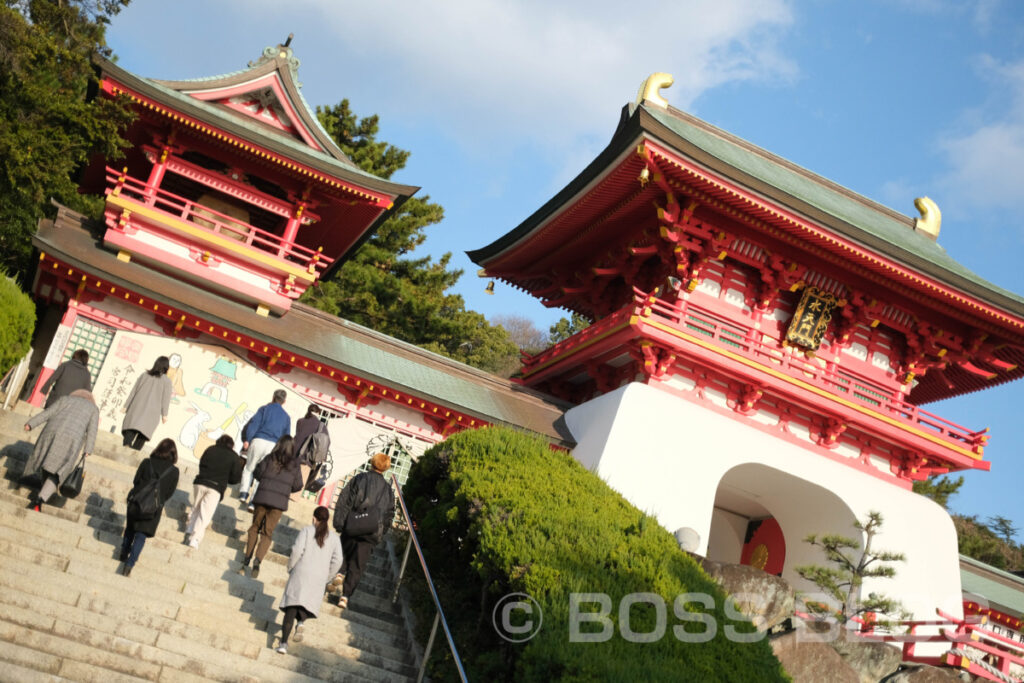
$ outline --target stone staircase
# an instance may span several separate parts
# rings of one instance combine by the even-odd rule
[[[357,593],[343,612],[332,601],[324,603],[318,619],[308,622],[302,643],[290,642],[288,655],[274,652],[282,615],[276,606],[287,579],[286,561],[297,531],[311,522],[313,501],[293,502],[283,517],[257,580],[237,574],[251,517],[229,489],[198,551],[182,544],[195,465],[182,465],[178,491],[168,502],[156,537],[149,539],[129,579],[117,573],[126,495],[141,454],[122,447],[114,434],[99,434],[95,453],[87,460],[84,490],[74,501],[55,496],[42,513],[27,509],[29,490],[17,484],[40,428],[27,435],[22,428],[31,408],[21,403],[14,412],[0,411],[0,468],[4,477],[0,491],[0,681],[268,681],[408,681],[416,676],[414,645],[401,610],[390,603],[394,564],[384,544],[378,547]]]

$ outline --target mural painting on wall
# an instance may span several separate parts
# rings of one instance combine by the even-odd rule
[[[179,458],[187,462],[197,462],[205,449],[226,433],[235,440],[236,450],[241,447],[241,430],[260,406],[270,401],[274,390],[283,389],[288,393],[284,408],[292,418],[291,431],[294,435],[295,422],[305,415],[310,400],[225,348],[150,335],[118,331],[112,340],[111,349],[95,383],[94,392],[100,412],[100,430],[119,434],[124,414],[122,410],[138,376],[149,369],[158,356],[168,356],[170,368],[168,374],[172,384],[172,398],[167,422],[158,424],[149,446],[168,436],[177,442]],[[358,417],[352,413],[345,415],[335,410],[338,415],[326,422],[331,441],[331,471],[327,481],[334,482],[360,467],[367,461],[366,444],[379,435],[395,436],[393,430]],[[408,439],[408,450],[416,458],[430,445],[417,439]]]
[[[159,424],[150,443],[169,437],[177,441],[180,458],[194,461],[224,433],[235,439],[237,449],[241,444],[241,430],[260,405],[269,402],[274,391],[283,387],[288,393],[285,408],[294,418],[303,416],[307,403],[306,399],[224,348],[141,334],[118,331],[112,341],[111,350],[96,381],[94,391],[100,411],[100,429],[119,434],[125,403],[139,375],[150,368],[157,357],[166,355],[170,362],[169,377],[172,383],[172,399],[167,422]]]

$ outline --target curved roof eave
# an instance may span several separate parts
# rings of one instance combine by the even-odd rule
[[[171,87],[187,83],[180,81],[159,81],[138,76],[97,55],[95,61],[101,72],[128,87],[169,107],[265,147],[277,153],[321,171],[362,187],[394,197],[409,197],[419,190],[419,186],[412,186],[392,182],[363,171],[346,158],[342,159],[313,149],[297,141],[281,135],[272,134],[254,125],[250,125],[240,117],[183,93]],[[231,78],[239,74],[264,75],[261,66],[224,77]],[[203,81],[189,81],[193,86]]]
[[[914,231],[912,218],[905,216],[701,120],[673,108],[662,110],[644,105],[628,105],[623,108],[619,124],[609,143],[587,167],[559,192],[518,226],[485,247],[466,252],[470,259],[484,267],[526,240],[586,189],[588,185],[603,174],[620,154],[646,136],[725,177],[805,216],[809,219],[862,246],[954,288],[970,294],[1011,315],[1024,318],[1024,298],[987,281],[953,259],[937,243]]]

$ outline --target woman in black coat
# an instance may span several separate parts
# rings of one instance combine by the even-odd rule
[[[291,493],[301,491],[303,484],[299,464],[294,452],[294,442],[291,436],[286,435],[279,439],[270,454],[261,460],[254,472],[254,478],[260,482],[252,501],[254,506],[253,521],[249,528],[243,564],[239,572],[243,574],[255,554],[250,575],[254,578],[258,577],[261,563],[270,547],[273,532],[283,513],[287,510]]]
[[[335,529],[340,533],[343,552],[343,571],[344,576],[343,593],[338,604],[343,609],[347,607],[349,599],[355,591],[369,562],[373,549],[382,539],[385,532],[392,527],[395,511],[395,497],[390,483],[383,475],[390,467],[390,457],[384,453],[376,453],[371,459],[371,470],[357,475],[345,486],[337,501],[333,522]],[[349,516],[356,513],[364,514],[369,512],[377,522],[375,530],[359,535],[350,534]]]
[[[179,477],[179,470],[175,465],[177,458],[175,441],[166,437],[157,446],[148,458],[140,464],[135,474],[132,491],[139,492],[151,481],[158,480],[161,504],[154,516],[143,519],[137,517],[129,506],[120,557],[124,564],[122,572],[124,576],[129,576],[144,546],[146,539],[154,536],[162,516],[163,505],[173,494],[176,489]]]

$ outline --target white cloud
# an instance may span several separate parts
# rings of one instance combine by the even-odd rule
[[[633,99],[642,80],[655,71],[672,72],[677,83],[664,93],[672,104],[685,109],[705,90],[734,81],[792,79],[797,67],[783,55],[779,45],[793,19],[786,0],[706,0],[635,4],[606,1],[549,3],[538,0],[512,3],[489,0],[414,3],[386,0],[367,3],[339,3],[334,0],[300,0],[291,6],[296,16],[316,16],[319,30],[332,33],[337,51],[376,64],[376,73],[356,75],[377,83],[372,106],[383,115],[400,108],[441,125],[470,148],[493,150],[512,147],[514,140],[531,139],[540,145],[560,145],[591,134],[607,139],[620,106]],[[304,80],[314,82],[314,74],[304,72]],[[494,140],[495,130],[508,138]]]
[[[994,115],[983,111],[970,113],[976,122],[972,130],[951,136],[941,142],[941,148],[949,163],[950,170],[943,179],[943,185],[964,205],[998,208],[1024,208],[1024,187],[1021,180],[1024,176],[1024,61],[1006,64],[998,62],[990,57],[980,59],[980,67],[984,76],[992,80],[1003,97],[997,98],[1004,103]]]

